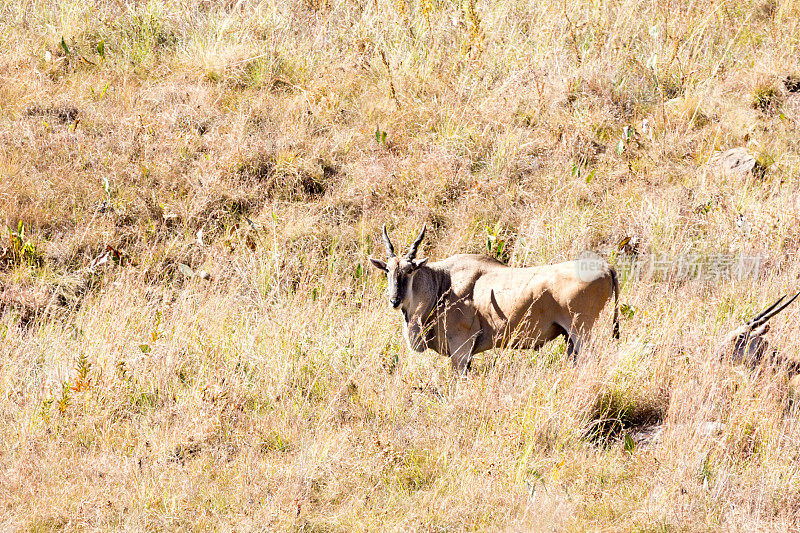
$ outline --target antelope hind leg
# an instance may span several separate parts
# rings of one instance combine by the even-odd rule
[[[577,357],[580,355],[584,348],[591,340],[590,333],[581,328],[573,326],[565,328],[565,333],[567,348],[567,356],[572,362],[577,362]]]

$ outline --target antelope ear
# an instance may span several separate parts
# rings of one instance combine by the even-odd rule
[[[387,266],[385,262],[375,258],[371,257],[368,257],[369,261],[377,268],[385,272],[389,272]]]
[[[421,259],[415,259],[410,262],[412,263],[414,270],[415,270],[421,267],[422,266],[427,262],[429,258],[425,258]]]

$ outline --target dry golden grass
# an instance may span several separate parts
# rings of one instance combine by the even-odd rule
[[[275,2],[0,0],[0,210],[11,231],[3,235],[0,262],[0,525],[8,530],[642,530],[797,530],[800,526],[799,413],[781,372],[756,375],[712,360],[716,339],[779,295],[800,288],[800,156],[800,97],[783,80],[800,74],[800,4],[788,0],[668,2],[409,0]],[[403,244],[425,220],[432,229],[421,254],[437,259],[459,251],[493,252],[518,266],[572,259],[589,249],[621,262],[620,240],[634,236],[638,258],[766,256],[757,274],[743,279],[671,279],[631,275],[623,282],[623,340],[612,342],[609,317],[601,321],[594,345],[579,366],[565,362],[563,341],[536,352],[501,350],[480,355],[467,379],[456,380],[445,357],[409,352],[401,338],[399,318],[384,300],[384,279],[367,267],[366,255],[380,252],[379,228],[385,221]],[[722,176],[706,163],[716,151],[744,145],[765,170],[755,175]],[[769,340],[791,358],[800,350],[800,306],[776,317]]]

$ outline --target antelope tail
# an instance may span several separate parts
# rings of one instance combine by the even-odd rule
[[[620,339],[620,330],[618,314],[619,300],[619,284],[617,274],[613,267],[610,270],[612,285],[614,296],[613,325],[612,336],[616,339]]]

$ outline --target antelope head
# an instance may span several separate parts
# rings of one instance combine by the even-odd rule
[[[768,321],[788,306],[800,296],[800,291],[787,301],[785,295],[744,324],[727,335],[717,350],[717,354],[721,358],[729,355],[731,363],[738,364],[744,363],[753,368],[763,363],[765,356],[769,357],[771,361],[775,359],[775,353],[770,351],[765,335],[770,329]]]
[[[421,259],[416,258],[417,251],[424,237],[426,229],[425,225],[407,252],[404,257],[398,257],[395,253],[394,247],[389,238],[385,224],[383,230],[383,240],[388,258],[386,262],[369,256],[370,263],[387,274],[387,294],[393,307],[398,308],[411,297],[410,290],[413,277],[417,270],[429,260],[427,258]]]

